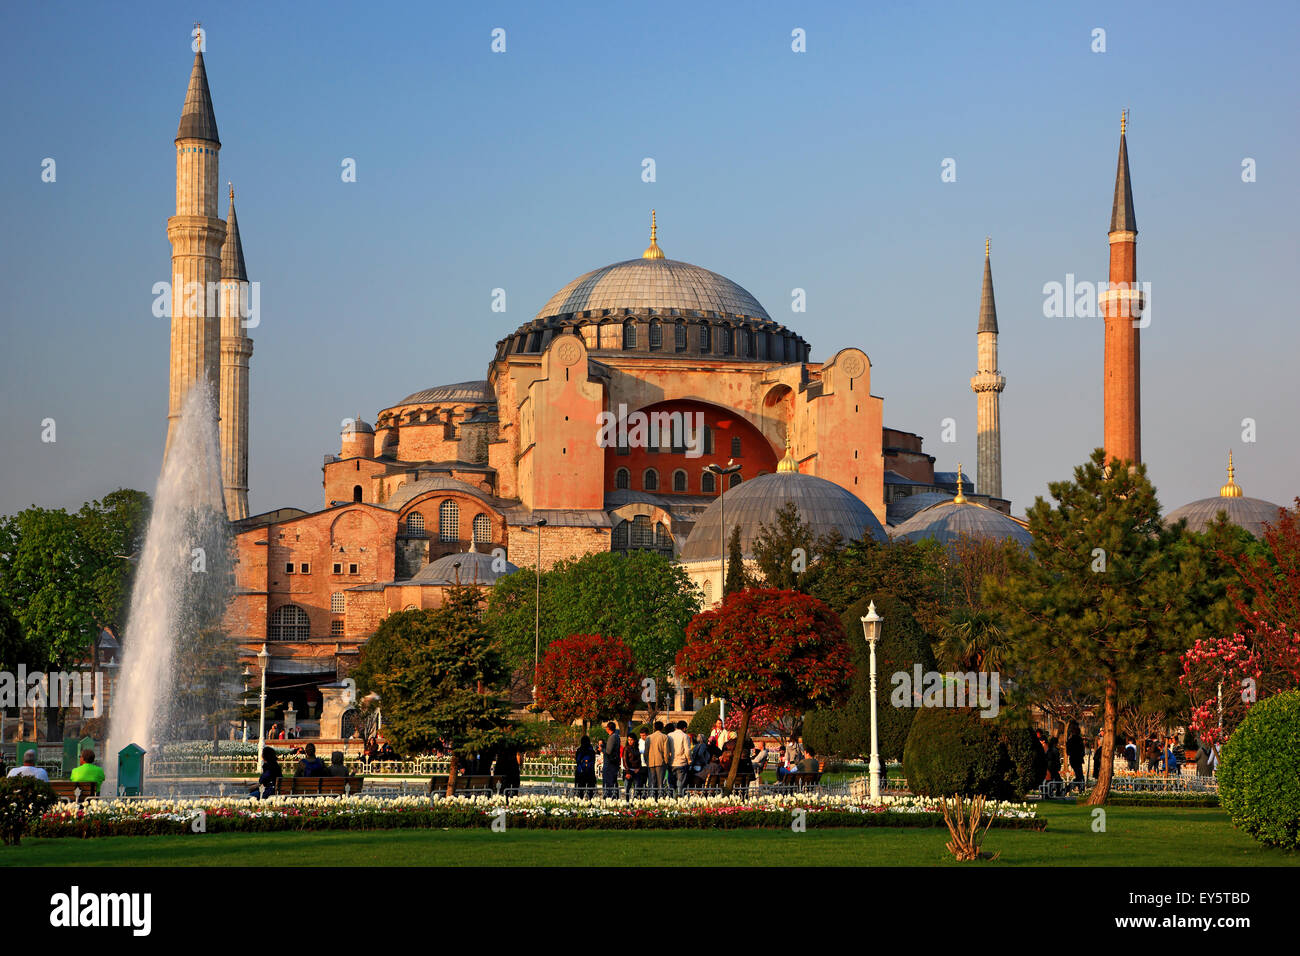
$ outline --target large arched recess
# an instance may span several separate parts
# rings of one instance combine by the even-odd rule
[[[605,448],[605,491],[610,492],[616,489],[616,473],[621,468],[628,468],[630,475],[629,491],[644,491],[644,474],[650,468],[658,473],[658,488],[651,493],[666,495],[680,494],[703,495],[701,479],[707,465],[712,463],[725,464],[732,459],[742,466],[741,478],[746,479],[774,471],[779,458],[776,451],[758,429],[746,418],[733,410],[697,400],[681,399],[659,402],[636,410],[647,415],[654,413],[678,413],[689,416],[693,429],[700,420],[695,415],[703,415],[703,423],[712,432],[712,449],[697,457],[673,452],[667,439],[658,452],[645,447],[629,447],[623,455],[613,446]],[[679,469],[686,471],[687,485],[685,492],[673,492],[672,474]],[[629,420],[637,413],[629,412]],[[738,446],[733,444],[734,438],[739,440]]]

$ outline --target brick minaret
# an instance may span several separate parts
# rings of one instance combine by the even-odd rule
[[[221,250],[227,228],[218,215],[218,156],[220,145],[202,53],[197,52],[194,62],[175,143],[176,153],[176,215],[167,220],[167,236],[172,245],[172,317],[171,321],[168,448],[187,393],[197,382],[207,379],[215,394],[218,387],[219,344],[218,289]]]
[[[220,382],[219,406],[223,485],[228,519],[235,521],[248,516],[248,394],[249,360],[254,344],[247,334],[240,302],[248,303],[248,280],[236,216],[232,186],[221,263]]]
[[[999,373],[997,348],[998,330],[990,261],[990,243],[986,238],[984,272],[980,312],[977,333],[977,372],[969,384],[977,396],[977,465],[976,488],[980,493],[997,498],[1002,498],[999,394],[1005,389],[1006,379]]]
[[[1105,323],[1104,378],[1104,448],[1108,459],[1141,460],[1140,439],[1140,361],[1138,321],[1144,305],[1136,280],[1136,227],[1126,142],[1126,117],[1122,116],[1117,174],[1109,233],[1109,289],[1099,296]]]

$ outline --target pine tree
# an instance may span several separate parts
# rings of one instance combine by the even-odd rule
[[[728,544],[727,571],[724,584],[723,597],[743,590],[749,586],[748,576],[745,569],[740,537],[740,528],[737,524],[732,530]]]

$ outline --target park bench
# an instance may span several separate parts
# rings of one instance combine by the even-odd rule
[[[54,779],[49,782],[59,800],[71,802],[80,802],[85,798],[98,796],[99,789],[97,784],[87,781],[76,782],[68,779]]]
[[[277,795],[284,796],[311,795],[328,795],[341,796],[345,794],[356,795],[362,791],[365,778],[360,776],[338,777],[290,777],[286,776],[279,779],[277,789]]]
[[[505,780],[504,776],[482,775],[462,775],[455,778],[454,791],[485,791],[494,793],[505,787]],[[448,781],[448,775],[434,775],[430,781],[429,790],[430,794],[441,794],[446,792]]]
[[[778,782],[779,786],[795,789],[803,789],[809,786],[817,785],[820,781],[821,772],[801,772],[786,773]]]

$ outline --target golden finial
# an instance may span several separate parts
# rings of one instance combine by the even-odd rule
[[[991,237],[986,237],[985,246],[985,250],[986,258],[988,258],[990,254]]]
[[[957,491],[953,501],[954,504],[965,504],[967,500],[963,492],[962,469],[962,464],[958,462],[957,469]]]
[[[1220,493],[1220,497],[1242,497],[1243,493],[1241,488],[1235,481],[1235,471],[1232,452],[1230,451],[1227,471],[1228,473],[1228,481],[1225,485],[1221,486]]]
[[[228,181],[229,198],[232,203],[234,198],[233,184],[231,181]]]
[[[785,442],[785,455],[777,466],[778,473],[793,473],[798,471],[797,463],[792,452],[790,429],[788,427]]]
[[[657,244],[657,225],[656,212],[652,208],[652,225],[650,243],[649,247],[643,252],[642,258],[649,259],[661,259],[665,258],[664,254]]]
[[[1126,123],[1127,109],[1122,111],[1121,118],[1121,136],[1124,136],[1126,131]]]

